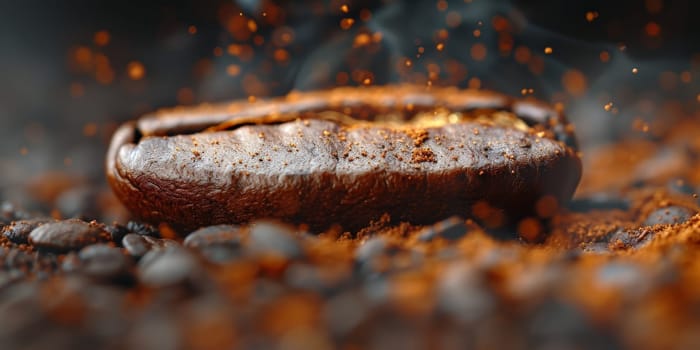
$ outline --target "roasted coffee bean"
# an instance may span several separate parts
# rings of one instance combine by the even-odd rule
[[[218,225],[216,226],[211,226],[200,229],[189,234],[184,241],[184,246],[192,248],[202,248],[214,245],[224,245],[239,246],[241,241],[240,229],[238,226],[228,225]]]
[[[629,200],[608,194],[601,193],[586,197],[574,199],[568,203],[567,208],[574,212],[581,212],[583,213],[595,210],[612,210],[616,209],[625,211],[630,209],[630,204]]]
[[[650,226],[661,224],[676,224],[681,223],[686,221],[696,213],[690,209],[684,207],[676,206],[671,206],[669,207],[661,208],[654,211],[649,214],[643,224],[643,225]]]
[[[224,263],[239,258],[242,254],[240,247],[241,243],[241,238],[240,227],[231,225],[218,225],[203,228],[189,234],[183,242],[184,246],[195,249],[205,258],[209,261],[216,263]]]
[[[474,267],[466,264],[453,263],[445,272],[439,282],[438,289],[438,309],[442,312],[450,316],[459,322],[469,324],[473,324],[478,322],[489,314],[495,307],[497,300],[495,295],[488,288],[484,275]]]
[[[671,192],[686,195],[692,195],[696,193],[694,186],[689,185],[687,181],[683,179],[673,179],[668,181],[666,186]]]
[[[401,251],[401,248],[381,237],[373,237],[364,242],[356,251],[354,260],[355,270],[361,274],[367,276],[374,276],[385,272],[390,267],[385,264],[377,263],[384,259],[385,259],[395,255]]]
[[[155,237],[159,238],[160,236],[158,229],[151,225],[145,223],[133,221],[129,221],[126,226],[126,229],[130,232],[132,232],[140,235],[147,236]]]
[[[128,275],[131,260],[126,256],[122,252],[119,248],[112,247],[104,244],[96,244],[84,248],[79,252],[78,256],[82,263],[80,271],[90,277],[106,280],[114,280],[122,278]]]
[[[61,253],[80,249],[86,246],[100,242],[105,242],[110,239],[109,234],[99,225],[95,223],[89,223],[76,219],[69,219],[69,220],[47,223],[38,227],[31,232],[29,236],[29,242],[37,248],[44,251],[55,252]]]
[[[599,330],[592,319],[582,312],[574,305],[555,300],[551,300],[537,306],[527,323],[530,337],[529,348],[545,349],[581,348],[590,349],[619,349],[623,348],[606,332]]]
[[[11,248],[6,250],[4,256],[4,267],[12,269],[19,269],[28,270],[32,268],[34,264],[35,260],[35,255],[31,253],[26,252],[19,249]]]
[[[114,224],[112,225],[108,225],[104,228],[110,235],[112,241],[120,245],[123,239],[129,232],[129,231],[126,227],[119,224]]]
[[[131,256],[137,257],[141,257],[149,251],[151,247],[151,243],[146,240],[143,236],[136,234],[128,234],[122,238],[122,245]]]
[[[22,220],[13,222],[9,225],[4,227],[2,232],[4,236],[14,243],[19,244],[24,244],[28,243],[29,238],[29,234],[36,228],[41,225],[46,223],[52,221],[52,219],[44,218],[37,218],[39,219]]]
[[[145,236],[131,233],[126,235],[122,240],[122,245],[126,250],[128,254],[134,257],[141,257],[146,254],[149,250],[160,249],[165,249],[171,247],[177,247],[180,245],[176,242],[171,240],[154,238],[149,236]]]
[[[256,254],[270,254],[280,256],[289,259],[301,258],[304,253],[303,249],[298,240],[293,236],[294,232],[291,227],[273,222],[262,221],[251,224],[247,245],[247,249]]]
[[[452,217],[423,230],[419,235],[419,239],[422,241],[431,241],[437,237],[452,241],[457,240],[465,236],[468,230],[464,219],[457,217]]]
[[[2,202],[0,205],[0,226],[6,225],[15,220],[15,209],[13,205],[11,203],[7,202]]]
[[[649,228],[643,228],[628,230],[621,229],[615,232],[610,236],[609,243],[609,247],[614,249],[625,248],[623,249],[632,248],[640,248],[649,242],[655,235],[654,231]]]
[[[144,256],[139,263],[138,270],[138,276],[140,281],[144,284],[151,287],[164,287],[178,285],[196,279],[200,268],[199,264],[195,257],[183,249],[168,249],[166,250],[155,250],[151,251]]]
[[[411,86],[396,86],[359,89],[343,88],[322,92],[297,94],[264,103],[233,102],[222,107],[172,111],[144,117],[137,122],[124,125],[114,136],[107,159],[108,178],[116,194],[134,214],[149,222],[168,222],[184,230],[215,224],[247,222],[262,218],[275,218],[287,222],[307,224],[314,230],[338,224],[349,230],[358,229],[388,213],[392,220],[428,224],[450,216],[469,213],[475,203],[484,201],[504,212],[503,224],[513,223],[530,212],[539,198],[549,194],[562,203],[570,198],[580,178],[581,168],[571,131],[563,117],[553,109],[538,103],[513,100],[494,93]]]

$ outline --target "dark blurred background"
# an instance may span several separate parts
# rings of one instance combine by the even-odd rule
[[[149,1],[145,2],[68,0],[52,2],[35,0],[5,1],[0,1],[0,197],[23,204],[27,191],[54,201],[61,190],[46,189],[46,182],[64,181],[67,189],[76,178],[91,184],[104,184],[102,163],[107,142],[117,124],[160,107],[279,95],[294,89],[307,90],[336,86],[411,82],[415,83],[493,89],[517,96],[533,96],[559,105],[575,121],[584,149],[624,137],[663,137],[665,126],[681,118],[699,118],[700,97],[700,24],[693,14],[700,13],[700,2],[688,0],[546,1],[505,0],[413,1],[273,1],[251,0],[227,1]]]

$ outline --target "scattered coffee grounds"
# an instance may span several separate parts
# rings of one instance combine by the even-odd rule
[[[245,101],[221,105],[162,111],[125,125],[115,134],[107,160],[108,179],[118,197],[136,216],[153,223],[165,222],[182,231],[190,231],[207,224],[238,224],[269,218],[308,226],[314,233],[338,225],[347,230],[357,230],[387,214],[393,222],[427,224],[455,215],[468,215],[492,226],[514,225],[520,218],[537,215],[532,210],[538,200],[548,197],[562,204],[570,198],[580,178],[581,168],[571,127],[562,115],[546,105],[530,101],[517,101],[492,92],[406,85],[365,88],[340,88],[318,92],[294,93],[283,98],[252,103]]]

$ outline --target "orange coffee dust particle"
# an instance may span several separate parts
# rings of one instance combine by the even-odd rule
[[[477,43],[471,46],[470,52],[472,59],[476,61],[481,61],[485,59],[487,55],[487,49],[485,45],[481,43]]]
[[[434,162],[432,163],[437,162],[436,156],[432,150],[428,148],[417,148],[412,151],[412,156],[411,160],[413,163]]]
[[[340,22],[340,28],[344,30],[347,30],[351,28],[355,21],[353,18],[343,18]]]
[[[596,11],[587,11],[585,17],[588,22],[592,22],[599,17],[599,13]]]
[[[93,42],[98,46],[107,46],[109,43],[111,39],[110,33],[109,32],[105,30],[101,30],[101,31],[96,32],[93,37]]]
[[[562,84],[566,91],[570,94],[574,96],[581,96],[586,93],[587,86],[587,82],[586,78],[582,72],[574,69],[566,71],[562,77]]]
[[[655,22],[651,21],[653,22],[649,22],[645,25],[644,30],[647,36],[652,37],[657,37],[661,34],[661,29],[660,25]]]
[[[143,79],[146,73],[146,71],[144,66],[141,62],[135,61],[131,61],[127,66],[127,73],[130,79],[135,80],[139,80]]]

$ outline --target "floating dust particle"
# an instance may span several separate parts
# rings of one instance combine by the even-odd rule
[[[286,62],[289,60],[290,56],[288,51],[284,49],[279,48],[274,51],[274,59],[278,62]]]
[[[231,64],[227,66],[226,71],[228,75],[234,77],[240,74],[241,70],[240,66],[235,64]]]
[[[349,8],[347,4],[342,4],[340,8],[341,12],[346,13],[350,12],[349,11]]]
[[[436,5],[437,9],[442,12],[442,11],[446,11],[448,7],[448,4],[446,0],[439,0]]]
[[[83,135],[87,137],[92,137],[96,135],[98,130],[98,127],[96,123],[92,122],[88,123],[83,126]]]
[[[604,105],[604,110],[608,112],[610,112],[613,108],[614,105],[613,102],[608,102],[608,103]]]
[[[417,148],[412,151],[412,155],[411,160],[414,163],[433,162],[433,163],[437,162],[436,156],[432,150],[428,148]]]
[[[256,96],[252,95],[248,96],[248,102],[251,103],[255,103],[257,100]]]
[[[133,61],[127,64],[127,73],[130,79],[133,80],[139,80],[143,79],[146,73],[146,71],[144,66],[141,62],[135,61]]]
[[[692,76],[691,72],[687,71],[683,71],[680,75],[680,78],[682,82],[687,84],[692,82]]]
[[[484,44],[480,43],[475,43],[477,44],[472,45],[470,49],[470,55],[473,60],[478,61],[483,61],[486,57],[488,52],[487,48]]]
[[[481,30],[477,29],[475,29],[472,34],[475,38],[479,38],[481,35]]]
[[[649,124],[647,122],[640,118],[635,118],[633,121],[632,125],[632,129],[636,131],[644,133],[648,133],[650,128]]]
[[[369,34],[367,33],[361,33],[356,36],[355,37],[353,43],[353,47],[358,48],[356,47],[360,47],[371,44],[371,38]]]
[[[632,72],[633,74],[637,74],[638,72],[638,68],[634,67],[636,68],[632,68]]]
[[[655,22],[651,21],[646,24],[644,30],[645,34],[650,37],[656,37],[660,36],[661,32],[661,28],[660,25]]]
[[[185,105],[187,104],[191,104],[193,103],[195,98],[194,96],[194,92],[191,88],[185,87],[178,90],[176,98],[179,104]]]
[[[587,80],[585,76],[580,70],[571,69],[566,71],[562,77],[561,81],[564,88],[567,92],[573,96],[579,97],[585,94],[587,89]]]
[[[197,32],[197,27],[193,25],[190,25],[188,28],[188,33],[192,35],[196,34]]]
[[[93,37],[93,39],[94,43],[98,46],[107,46],[111,40],[111,37],[109,32],[105,30],[101,30],[101,31],[96,32]]]
[[[601,62],[605,63],[609,61],[610,59],[610,55],[607,51],[603,51],[599,54],[599,58]]]
[[[519,46],[515,49],[514,54],[515,61],[521,64],[524,64],[530,61],[532,55],[530,50],[528,47],[524,46]]]
[[[247,22],[247,26],[250,32],[257,32],[258,28],[257,24],[253,19],[249,19]]]
[[[442,51],[444,48],[444,43],[438,43],[436,46],[437,51]]]
[[[412,65],[412,61],[409,59],[407,59],[404,61],[404,65],[407,67],[411,67]]]
[[[361,10],[359,16],[362,21],[365,22],[369,21],[371,19],[372,15],[371,11],[365,8]]]
[[[586,11],[585,17],[588,22],[592,22],[598,18],[599,17],[599,13],[596,11],[588,11],[587,13]]]
[[[340,27],[342,30],[346,30],[350,29],[353,25],[355,21],[353,18],[342,18],[340,22]]]
[[[459,12],[455,11],[449,11],[446,17],[446,23],[448,27],[453,28],[457,27],[461,24],[462,18],[461,14]]]
[[[85,92],[85,88],[84,87],[81,83],[75,82],[70,84],[70,95],[75,98],[83,96]]]
[[[544,48],[544,53],[548,55],[552,54],[553,53],[553,49],[549,46]]]
[[[533,218],[527,218],[522,220],[518,223],[517,232],[526,240],[530,242],[536,242],[540,237],[540,235],[543,231],[543,227],[539,219]]]

